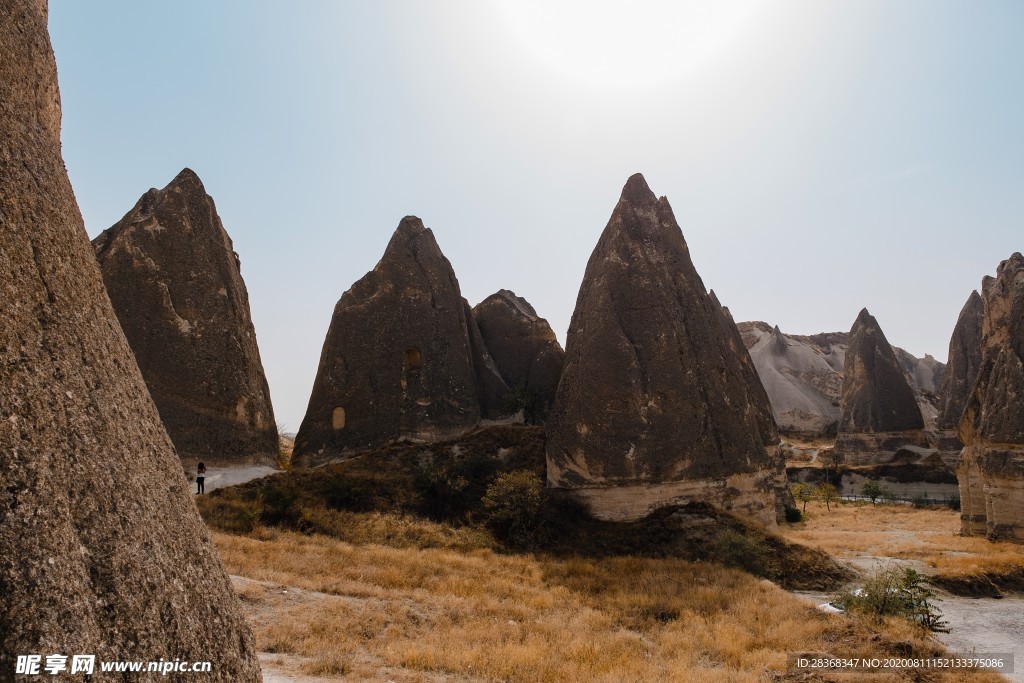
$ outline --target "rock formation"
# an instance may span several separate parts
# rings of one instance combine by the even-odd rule
[[[982,295],[984,311],[981,341],[981,362],[976,382],[968,398],[960,424],[960,437],[965,445],[957,470],[962,504],[962,530],[965,535],[984,535],[993,540],[1002,539],[1024,544],[1024,387],[1024,256],[1016,253],[999,265],[996,276],[983,279]]]
[[[928,448],[928,442],[924,432],[924,421],[916,398],[892,349],[876,321],[864,308],[858,316],[850,332],[848,349],[846,353],[841,401],[841,417],[835,450],[848,465],[864,465],[879,464],[890,461],[897,451],[905,447]]]
[[[547,461],[549,486],[574,490],[599,518],[636,519],[664,505],[702,500],[772,525],[777,520],[778,488],[784,476],[778,460],[767,450],[756,399],[752,397],[741,361],[722,326],[721,315],[692,264],[686,243],[666,198],[656,198],[638,173],[630,178],[588,263],[567,338],[566,363],[547,425]]]
[[[830,346],[825,350],[815,344],[785,335],[776,325],[770,332],[758,335],[750,342],[749,353],[771,403],[775,420],[785,433],[800,436],[813,437],[834,434],[840,417],[839,400],[843,377],[831,363],[837,363],[843,369],[839,357],[845,357],[845,343],[840,350]]]
[[[277,430],[238,259],[213,203],[195,172],[185,168],[162,190],[150,189],[120,221],[92,241],[110,299],[168,432],[180,456],[187,461],[236,463],[245,461],[276,462],[278,451]]]
[[[456,435],[476,425],[482,416],[478,376],[489,372],[475,368],[468,305],[464,302],[453,269],[438,246],[431,231],[415,216],[402,219],[378,265],[344,293],[335,308],[307,411],[295,440],[294,462],[303,467],[402,439],[431,441]],[[476,348],[477,357],[483,357],[483,349]]]
[[[958,435],[960,421],[969,396],[976,382],[981,363],[981,344],[984,307],[981,297],[977,291],[973,291],[960,313],[949,344],[948,361],[939,393],[937,426],[940,431],[940,450],[956,453],[957,459],[963,446]]]
[[[467,300],[463,298],[463,313],[466,320],[469,339],[469,344],[482,417],[490,419],[500,418],[509,412],[505,406],[505,399],[510,390],[510,386],[503,377],[474,318],[473,311]]]
[[[501,290],[485,299],[473,309],[473,317],[505,383],[511,388],[527,390],[537,401],[538,419],[545,415],[555,394],[564,361],[564,352],[546,319],[538,316],[534,308],[524,299],[507,290]]]
[[[835,436],[840,418],[840,400],[849,334],[845,332],[821,333],[810,336],[787,334],[764,322],[741,322],[737,326],[767,392],[780,430],[787,435],[807,438]],[[921,359],[898,347],[892,347],[906,380],[912,389],[925,422],[926,433],[931,437],[938,414],[936,388],[943,375],[945,365],[928,355]]]
[[[253,639],[224,570],[192,500],[182,469],[110,304],[60,154],[60,110],[55,64],[47,33],[47,4],[40,0],[6,0],[0,8],[0,282],[0,562],[0,680],[12,681],[16,655],[32,654],[95,655],[97,681],[102,660],[213,660],[213,671],[198,677],[211,683],[256,683],[261,680]],[[137,680],[156,681],[164,677],[142,674]]]

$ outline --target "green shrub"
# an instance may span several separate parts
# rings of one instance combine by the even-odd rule
[[[893,567],[877,571],[866,580],[863,589],[841,593],[834,598],[833,603],[845,610],[864,613],[879,619],[886,616],[896,616],[908,619],[931,631],[948,632],[948,622],[942,619],[942,613],[930,602],[935,595],[927,586],[927,581],[925,577],[911,568]]]
[[[875,504],[883,492],[883,487],[879,482],[872,480],[868,480],[862,485],[861,494],[871,500],[872,504]]]
[[[327,507],[336,510],[345,510],[357,512],[366,512],[372,510],[374,505],[372,493],[367,483],[341,474],[335,474],[327,479],[324,483],[323,500]]]
[[[788,523],[797,523],[802,521],[803,515],[799,509],[790,507],[785,507],[785,521]]]
[[[757,575],[765,574],[769,550],[762,538],[743,534],[733,530],[728,530],[718,535],[712,545],[712,560],[716,561],[727,566],[742,569]]]
[[[542,483],[535,473],[527,470],[517,470],[497,477],[488,487],[482,501],[485,512],[485,520],[498,537],[517,548],[529,548],[535,546],[541,524],[542,490]]]
[[[301,526],[302,513],[298,504],[299,496],[298,492],[290,485],[275,481],[272,477],[263,487],[261,494],[262,504],[262,511],[261,520],[264,524],[297,528]]]

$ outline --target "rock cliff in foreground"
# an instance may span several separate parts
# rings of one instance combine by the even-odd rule
[[[129,660],[213,661],[213,671],[194,678],[211,683],[257,683],[261,678],[254,642],[222,565],[194,505],[182,469],[108,299],[60,154],[60,109],[54,60],[47,32],[46,3],[36,0],[5,0],[0,8],[0,273],[0,661],[0,680],[11,680],[17,655],[96,655],[96,679],[112,680],[99,674],[100,661]],[[143,674],[132,680],[186,679]]]

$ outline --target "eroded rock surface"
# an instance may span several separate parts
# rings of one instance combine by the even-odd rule
[[[185,168],[162,190],[150,189],[119,222],[92,241],[110,299],[172,441],[183,460],[211,463],[277,462],[278,438],[268,385],[261,361],[239,259],[217,213],[214,203],[195,172]]]
[[[925,448],[929,446],[924,430],[925,424],[915,395],[892,348],[874,317],[864,308],[858,316],[850,332],[849,345],[846,352],[841,400],[841,416],[835,449],[848,465],[868,465],[888,462],[902,447],[911,446]]]
[[[939,394],[937,427],[940,431],[940,448],[958,453],[963,446],[958,435],[960,421],[968,399],[977,379],[981,364],[981,344],[984,308],[980,294],[974,290],[960,313],[949,344],[948,361]]]
[[[55,65],[47,31],[47,3],[36,0],[4,0],[0,12],[0,286],[0,680],[11,681],[17,654],[95,654],[98,681],[100,661],[180,659],[213,662],[213,670],[196,678],[213,683],[256,683],[261,680],[253,639],[207,531],[196,510],[181,467],[109,301],[60,154],[60,109]],[[143,673],[132,680],[158,681],[176,678]]]
[[[419,218],[408,216],[401,221],[377,266],[345,292],[335,307],[307,411],[297,435],[293,459],[297,465],[307,466],[402,439],[431,441],[454,436],[478,424],[481,414],[477,370],[474,366],[467,309],[455,275],[432,235]]]
[[[960,486],[962,510],[962,530],[965,535],[984,535],[994,540],[1008,540],[1024,543],[1024,256],[1016,253],[999,265],[996,276],[983,279],[982,296],[984,311],[981,339],[981,362],[977,380],[967,400],[960,424],[960,437],[965,445],[957,471]]]
[[[533,307],[523,298],[508,290],[501,290],[485,299],[473,309],[473,317],[505,383],[511,388],[528,390],[539,403],[537,407],[541,417],[546,413],[555,394],[564,362],[564,352],[546,319],[539,317]]]
[[[575,490],[599,517],[630,520],[666,504],[703,500],[772,525],[777,521],[779,461],[767,450],[760,410],[744,373],[744,366],[723,327],[721,315],[694,268],[682,234],[666,198],[657,199],[639,174],[630,177],[588,264],[568,334],[565,365],[547,427],[548,485]]]

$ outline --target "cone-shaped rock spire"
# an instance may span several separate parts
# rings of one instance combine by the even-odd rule
[[[278,449],[277,430],[238,257],[210,198],[198,176],[186,167],[162,190],[150,189],[119,222],[99,235],[93,242],[110,299],[172,441],[182,459],[209,462],[276,461]]]
[[[577,489],[598,516],[623,519],[638,517],[662,505],[702,499],[772,524],[776,520],[777,486],[783,474],[775,457],[766,450],[762,412],[752,398],[742,362],[725,331],[722,311],[708,294],[691,261],[685,241],[666,198],[656,198],[640,174],[631,176],[589,261],[568,333],[565,366],[548,423],[548,480],[552,486]]]
[[[861,310],[851,329],[846,353],[841,400],[841,415],[836,448],[848,464],[875,464],[889,461],[898,449],[907,445],[927,447],[928,443],[924,433],[924,421],[914,393],[907,380],[893,350],[876,320],[866,308]]]
[[[434,440],[457,434],[477,424],[482,414],[464,300],[451,265],[420,218],[408,216],[401,221],[377,266],[345,292],[335,307],[307,411],[296,438],[294,458],[298,465],[313,465],[344,454],[379,446],[399,439]]]

